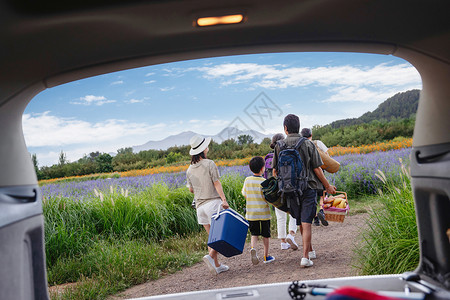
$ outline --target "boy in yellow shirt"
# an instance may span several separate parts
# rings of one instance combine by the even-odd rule
[[[254,265],[259,264],[259,259],[255,248],[258,241],[258,236],[263,236],[264,255],[263,262],[268,263],[272,262],[276,259],[269,254],[270,223],[271,215],[268,203],[265,201],[260,184],[265,180],[262,176],[265,170],[265,162],[263,157],[258,156],[252,158],[249,163],[249,166],[254,175],[246,178],[243,186],[242,193],[246,200],[246,218],[249,222],[249,228],[251,235],[251,260]]]

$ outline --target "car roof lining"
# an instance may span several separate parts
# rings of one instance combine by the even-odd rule
[[[61,73],[44,79],[45,85],[48,88],[67,83],[73,81],[104,74],[130,69],[173,62],[208,58],[251,54],[311,52],[336,52],[359,53],[386,55],[395,55],[397,47],[391,44],[371,43],[345,42],[324,42],[322,43],[311,43],[259,45],[253,46],[202,50],[187,52],[171,53],[123,60],[105,63]]]

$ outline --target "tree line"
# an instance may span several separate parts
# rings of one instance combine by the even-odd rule
[[[65,153],[61,151],[57,164],[39,167],[38,159],[35,153],[32,158],[38,180],[66,177],[71,176],[80,176],[98,173],[117,172],[139,169],[143,169],[166,165],[186,164],[190,162],[189,145],[171,147],[166,150],[147,150],[134,153],[131,147],[118,149],[117,154],[113,156],[107,153],[93,152],[87,155],[74,162],[69,162],[66,158]],[[261,143],[255,143],[253,137],[249,135],[241,135],[234,139],[225,140],[221,144],[211,140],[209,148],[208,158],[215,160],[224,159],[232,159],[243,158],[251,156],[264,155],[271,150],[269,146],[271,142],[269,138],[264,139]]]
[[[339,146],[357,146],[392,140],[397,137],[412,137],[415,123],[415,118],[408,118],[406,119],[397,119],[390,121],[381,121],[375,120],[368,123],[337,128],[333,128],[331,125],[319,126],[313,126],[312,131],[313,139],[318,139],[325,143],[328,147]]]
[[[357,118],[349,118],[335,121],[329,124],[330,128],[336,129],[349,126],[369,123],[373,121],[392,121],[402,119],[407,119],[414,118],[417,111],[420,93],[420,90],[415,89],[404,92],[398,93],[388,99],[382,103],[372,112],[368,112]]]

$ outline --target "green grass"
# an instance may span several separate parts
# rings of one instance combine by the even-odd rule
[[[45,240],[47,265],[51,266],[60,258],[70,258],[82,255],[100,240],[109,239],[122,239],[126,240],[141,239],[148,241],[156,241],[177,235],[186,235],[197,232],[201,229],[197,223],[195,210],[190,207],[192,196],[186,188],[170,189],[165,185],[161,184],[152,186],[139,194],[127,197],[119,194],[105,195],[103,201],[99,198],[93,198],[87,201],[79,202],[64,198],[60,199],[49,199],[45,202],[43,207],[45,222]]]
[[[245,199],[241,192],[242,191],[243,183],[245,179],[243,176],[226,174],[221,178],[221,182],[228,204],[235,210],[240,213],[244,215]]]
[[[380,203],[381,206],[371,211],[367,221],[368,229],[362,233],[362,243],[355,249],[356,259],[356,267],[362,275],[389,274],[396,274],[414,270],[418,266],[420,254],[414,204],[409,175],[403,168],[402,180],[402,184],[398,185],[394,185],[388,178],[384,180],[388,190],[379,195]]]
[[[361,213],[369,213],[375,210],[375,211],[381,208],[382,206],[379,195],[361,195],[354,198],[349,198],[348,200],[350,209],[348,213],[349,215],[353,215]]]
[[[62,282],[76,282],[76,284],[69,286],[61,293],[54,292],[50,295],[52,299],[104,299],[109,295],[117,293],[135,285],[156,279],[166,274],[172,273],[199,262],[207,250],[206,243],[207,238],[205,231],[183,238],[176,236],[160,242],[150,242],[143,240],[126,240],[114,239],[109,241],[103,240],[96,243],[82,256],[68,259],[60,259],[48,271],[49,283]]]

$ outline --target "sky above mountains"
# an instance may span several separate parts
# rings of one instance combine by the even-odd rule
[[[397,93],[412,89],[421,89],[422,84],[418,72],[407,62],[394,56],[348,53],[277,53],[234,56],[193,60],[152,66],[112,73],[65,84],[43,91],[30,102],[23,115],[23,128],[28,151],[37,155],[39,166],[55,164],[61,151],[65,152],[69,161],[74,161],[91,152],[115,152],[120,148],[144,144],[150,140],[159,140],[188,130],[207,135],[214,135],[230,125],[246,131],[251,129],[267,134],[282,132],[282,124],[285,114],[292,113],[299,115],[302,127],[311,127],[315,125],[325,125],[336,120],[361,116],[365,112],[374,110],[382,102]]]

